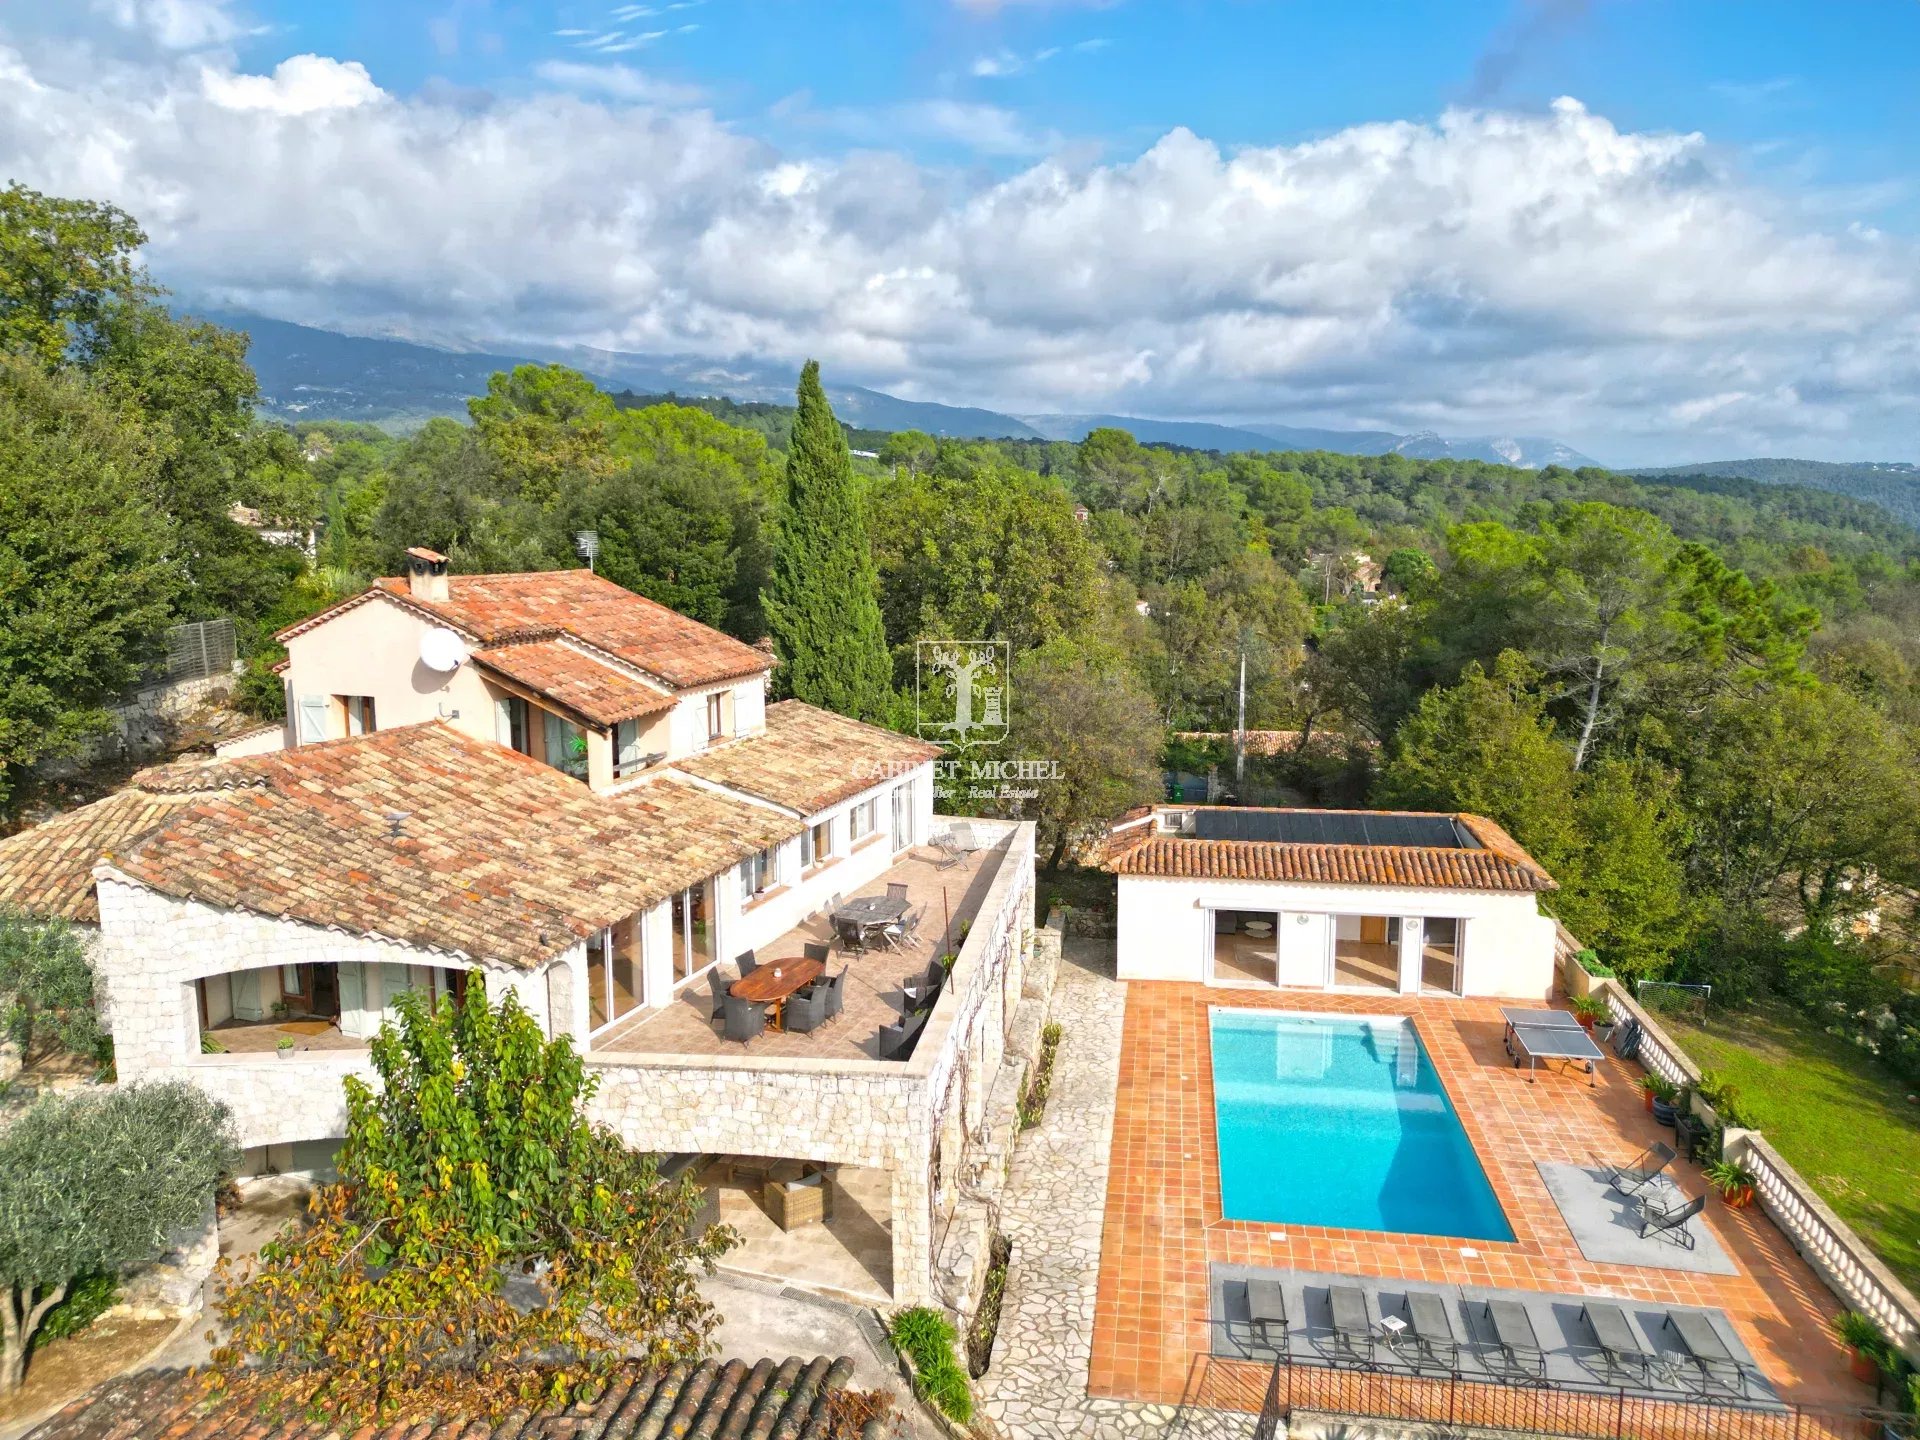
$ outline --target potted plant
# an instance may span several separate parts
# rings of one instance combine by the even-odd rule
[[[1604,1002],[1596,996],[1590,994],[1571,998],[1569,1008],[1576,1019],[1583,1028],[1591,1032],[1599,1022],[1608,1018],[1608,1009]]]
[[[1708,1163],[1703,1170],[1706,1180],[1720,1192],[1728,1208],[1743,1209],[1752,1205],[1755,1195],[1756,1177],[1744,1166],[1736,1162],[1720,1159]]]
[[[295,1051],[297,1040],[292,1035],[281,1035],[276,1043],[276,1054],[279,1059],[289,1058]]]
[[[1880,1374],[1880,1359],[1887,1351],[1886,1338],[1879,1325],[1870,1317],[1856,1311],[1843,1311],[1833,1319],[1833,1327],[1841,1342],[1848,1347],[1850,1354],[1850,1371],[1855,1378],[1866,1383],[1876,1383]]]
[[[1648,1106],[1657,1123],[1670,1128],[1674,1126],[1676,1121],[1679,1090],[1673,1083],[1658,1075],[1649,1075],[1642,1081],[1647,1094]]]

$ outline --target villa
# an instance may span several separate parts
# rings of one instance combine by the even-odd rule
[[[1550,875],[1494,822],[1481,816],[1398,812],[1160,806],[1134,813],[1111,829],[1103,862],[1118,878],[1118,975],[1123,978],[1355,993],[1546,998],[1554,985],[1556,924],[1538,906],[1538,896],[1558,887]]]
[[[989,1141],[989,1104],[1024,995],[1032,938],[1032,827],[1008,822],[934,823],[931,746],[793,701],[766,702],[772,656],[583,571],[453,577],[443,556],[416,549],[408,570],[283,632],[288,723],[241,736],[211,759],[144,770],[124,791],[0,842],[0,903],[68,920],[91,935],[122,1080],[185,1077],[232,1108],[251,1171],[324,1169],[345,1128],[343,1077],[370,1074],[367,1045],[402,993],[459,996],[475,974],[580,1048],[598,1082],[595,1112],[634,1146],[664,1154],[708,1184],[716,1210],[747,1235],[742,1268],[868,1298],[906,1302],[934,1297],[943,1243],[974,1253],[952,1217]],[[894,921],[850,938],[833,916],[864,896]],[[756,967],[761,1004],[728,1003],[727,991]]]

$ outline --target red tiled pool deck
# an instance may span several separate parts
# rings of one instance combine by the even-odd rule
[[[1134,981],[1128,987],[1089,1374],[1090,1394],[1171,1403],[1179,1401],[1198,1358],[1209,1350],[1207,1267],[1219,1263],[1594,1295],[1723,1309],[1783,1400],[1816,1406],[1871,1405],[1872,1388],[1854,1380],[1828,1322],[1842,1307],[1760,1210],[1731,1211],[1714,1195],[1703,1218],[1741,1273],[1727,1276],[1593,1262],[1582,1254],[1535,1168],[1536,1160],[1623,1163],[1664,1135],[1644,1108],[1637,1065],[1609,1056],[1591,1089],[1584,1075],[1541,1069],[1535,1084],[1507,1062],[1497,1002],[1219,988],[1195,984]],[[1512,1244],[1234,1221],[1222,1217],[1207,1010],[1214,1006],[1337,1013],[1411,1015],[1516,1235]],[[1689,1195],[1705,1188],[1698,1169],[1675,1162]]]

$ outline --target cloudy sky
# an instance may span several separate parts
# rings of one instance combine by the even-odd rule
[[[1552,436],[1613,464],[1766,455],[1920,460],[1920,90],[1920,4],[1905,0],[1770,6],[1594,0],[1405,0],[1381,6],[1317,0],[0,0],[0,178],[120,203],[146,225],[154,274],[185,297],[296,321],[445,341],[583,343],[625,350],[825,362],[834,376],[907,396],[1021,411],[1062,410]]]

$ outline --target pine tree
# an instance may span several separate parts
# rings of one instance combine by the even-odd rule
[[[878,598],[878,582],[844,434],[820,384],[818,362],[808,361],[801,374],[786,467],[786,492],[774,559],[764,601],[768,628],[782,664],[775,677],[778,692],[835,711],[865,719],[880,719],[887,707],[891,670]]]

